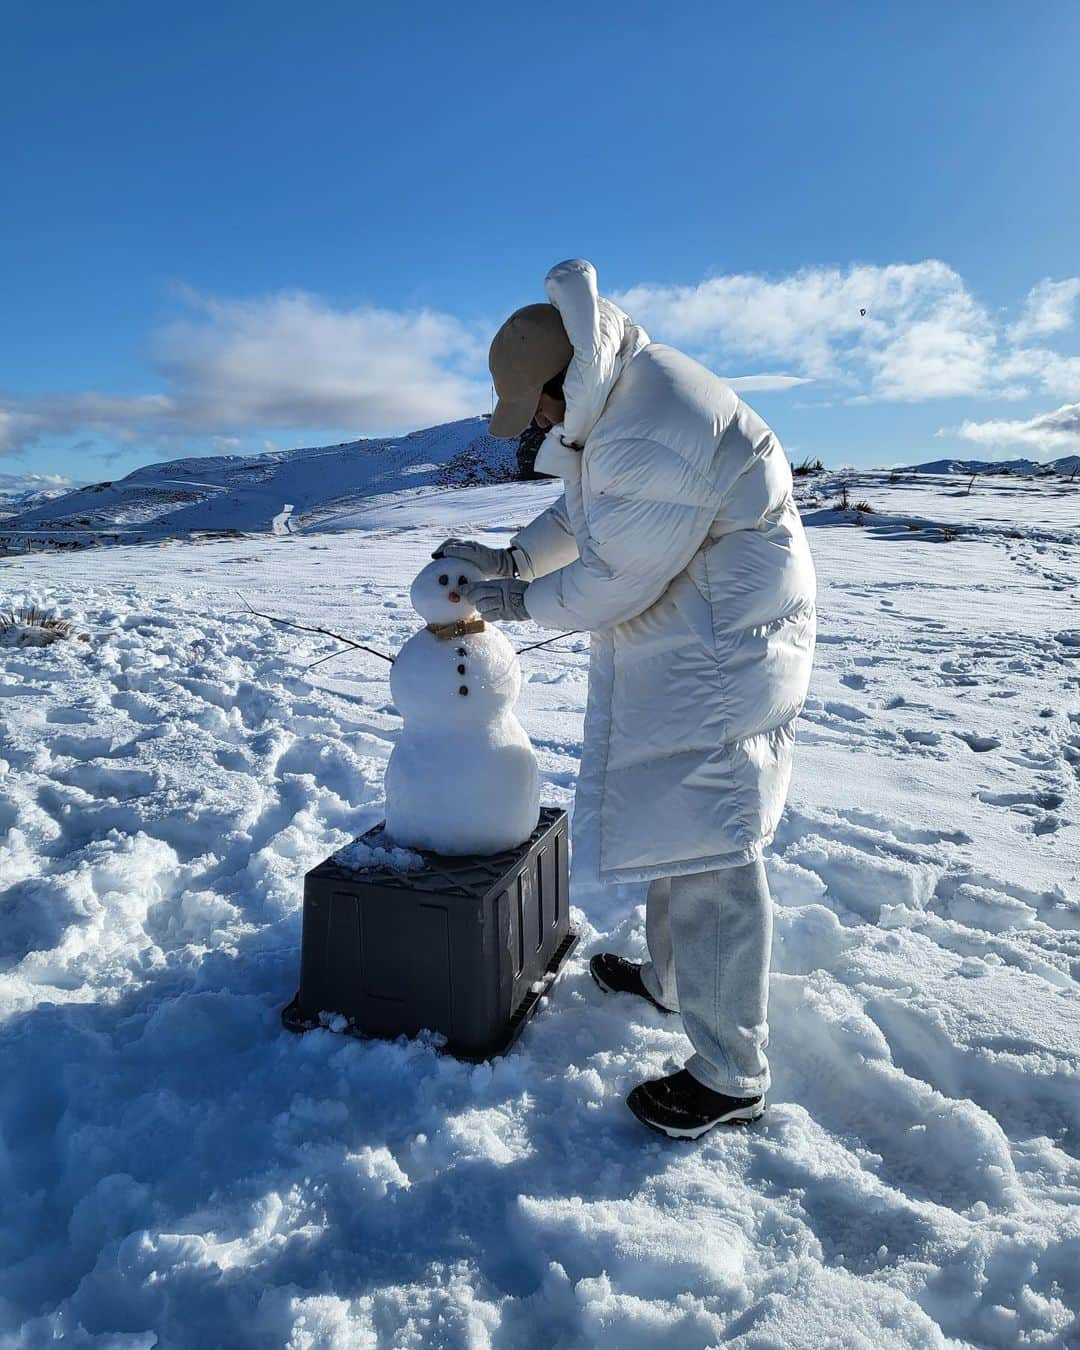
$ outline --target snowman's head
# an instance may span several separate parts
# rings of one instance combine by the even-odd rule
[[[460,619],[476,618],[477,611],[461,590],[481,579],[481,571],[475,566],[455,557],[445,557],[429,564],[420,571],[412,584],[410,595],[411,604],[427,623],[448,624]]]

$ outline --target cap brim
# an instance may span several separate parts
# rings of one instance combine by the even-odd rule
[[[489,421],[488,434],[498,438],[513,438],[521,435],[531,423],[542,391],[538,389],[535,394],[530,393],[513,399],[499,398]]]

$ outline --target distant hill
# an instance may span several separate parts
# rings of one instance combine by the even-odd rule
[[[396,507],[434,489],[462,487],[507,480],[516,476],[516,442],[489,437],[486,417],[476,417],[394,437],[363,439],[336,445],[248,455],[189,458],[143,466],[121,479],[66,489],[39,475],[0,480],[0,553],[21,552],[29,545],[80,546],[184,537],[268,532],[289,533],[298,527],[351,528],[359,512],[366,518],[391,497]],[[1004,474],[1033,477],[1048,471],[1069,476],[1080,463],[1075,454],[1045,465],[1028,459],[997,461],[945,459],[903,467],[905,472],[925,474]]]
[[[514,477],[516,442],[489,437],[486,417],[476,417],[395,437],[367,439],[330,446],[242,456],[197,457],[143,466],[121,479],[12,502],[0,516],[0,552],[22,550],[27,542],[83,545],[199,535],[274,531],[285,534],[314,516],[323,521],[389,494],[407,497],[426,488],[470,486]]]
[[[944,459],[913,465],[898,466],[909,472],[970,474],[1010,474],[1018,476],[1035,476],[1052,472],[1061,475],[1068,475],[1076,471],[1080,463],[1080,455],[1072,455],[1050,462],[1041,462],[1028,459],[1000,460],[992,461]]]

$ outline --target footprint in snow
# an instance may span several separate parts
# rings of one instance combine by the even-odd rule
[[[96,714],[88,710],[75,707],[57,707],[52,709],[46,714],[45,722],[56,725],[84,725],[96,721]]]
[[[993,736],[976,734],[971,732],[954,732],[953,734],[965,742],[973,752],[982,753],[998,748],[1001,744],[1001,740]]]
[[[1056,642],[1069,649],[1064,655],[1080,657],[1080,629],[1062,630],[1054,635]]]
[[[860,721],[867,720],[868,714],[852,705],[836,701],[826,701],[824,710],[828,713],[848,721]]]
[[[1032,806],[1051,811],[1061,805],[1064,799],[1062,795],[1054,792],[1030,793],[1019,792],[1011,793],[1007,792],[999,793],[981,791],[975,794],[980,800],[988,804],[1006,807]]]
[[[865,676],[855,673],[846,673],[840,677],[840,682],[849,688],[856,690],[865,690],[867,683]]]
[[[949,659],[940,662],[941,683],[970,687],[978,685],[980,680],[970,673],[970,668],[966,662]]]
[[[935,731],[922,731],[911,729],[904,729],[901,734],[909,743],[933,746],[940,744],[941,736]]]

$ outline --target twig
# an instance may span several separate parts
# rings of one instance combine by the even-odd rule
[[[574,635],[585,630],[570,630],[569,632],[563,633],[549,639],[517,649],[515,654],[520,654],[546,646],[565,637]]]
[[[321,635],[331,637],[346,644],[347,648],[365,651],[393,664],[395,658],[323,627],[319,627],[303,625],[255,610],[241,593],[237,592],[247,609],[253,614],[270,622]],[[565,637],[575,635],[583,630],[572,630],[515,650],[519,654],[544,647]],[[307,666],[305,670],[310,670],[344,652],[332,652]]]
[[[300,630],[330,637],[346,644],[349,648],[361,650],[377,656],[389,663],[393,664],[394,658],[380,651],[362,644],[326,628],[303,625],[260,612],[255,610],[241,593],[237,592],[247,608],[252,614],[272,622]],[[330,658],[324,656],[316,665]],[[331,657],[342,653],[331,653]]]
[[[348,649],[342,650],[334,651],[305,667],[305,672],[309,671],[329,660],[344,654]]]

